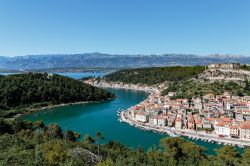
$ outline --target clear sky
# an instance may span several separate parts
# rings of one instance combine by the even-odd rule
[[[31,54],[75,53],[98,52],[116,54],[152,54],[175,53],[190,53],[202,55],[217,53],[226,54],[238,54],[250,56],[250,0],[0,0],[0,55],[5,56],[11,56]]]

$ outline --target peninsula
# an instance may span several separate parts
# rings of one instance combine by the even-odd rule
[[[115,95],[103,89],[94,87],[77,80],[62,76],[54,74],[40,73],[29,73],[25,74],[17,74],[5,76],[0,76],[0,117],[11,117],[14,115],[19,114],[35,109],[40,108],[44,108],[49,106],[62,105],[74,103],[89,102],[106,100],[115,97]]]

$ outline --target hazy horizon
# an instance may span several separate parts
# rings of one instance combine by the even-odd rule
[[[125,54],[127,53],[119,54],[106,53],[100,52],[85,52],[81,53],[52,53],[36,54],[17,55],[8,56],[4,55],[0,55],[0,57],[7,57],[12,58],[16,57],[33,56],[45,56],[62,55],[74,55],[91,54],[96,54],[94,53],[101,54],[105,54],[115,56],[123,55],[130,56],[149,56],[154,55],[158,56],[167,55],[191,55],[203,57],[210,56],[218,55],[223,56],[235,56],[250,57],[250,55],[235,54],[225,53],[226,54],[216,53],[207,54],[203,55],[201,54],[185,53],[170,53],[154,54],[155,53],[149,54]]]

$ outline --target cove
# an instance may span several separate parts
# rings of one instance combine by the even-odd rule
[[[145,99],[149,95],[145,92],[141,91],[128,90],[122,89],[106,89],[111,92],[116,94],[117,98],[116,99],[99,103],[93,103],[76,105],[72,105],[56,108],[45,110],[27,115],[23,116],[22,119],[32,121],[43,120],[45,124],[49,124],[54,123],[59,124],[63,130],[71,130],[79,132],[82,136],[87,133],[94,137],[97,131],[99,131],[103,134],[105,138],[105,143],[112,140],[121,142],[121,143],[130,147],[136,148],[139,146],[146,150],[147,150],[151,147],[155,146],[157,147],[161,138],[168,137],[167,135],[145,131],[131,126],[126,123],[119,123],[116,112],[120,109],[125,109],[130,107],[140,102]],[[207,154],[215,154],[214,149],[219,147],[219,145],[205,142],[199,141],[190,140],[201,146],[207,147]]]

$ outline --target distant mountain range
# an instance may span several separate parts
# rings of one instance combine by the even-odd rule
[[[29,69],[68,68],[72,67],[91,68],[132,68],[141,67],[164,66],[173,66],[180,65],[184,66],[197,65],[206,65],[212,63],[223,63],[238,62],[246,64],[246,63],[250,63],[250,57],[238,55],[216,55],[202,56],[186,54],[175,54],[153,55],[116,55],[97,53],[86,53],[82,54],[63,54],[41,55],[32,55],[12,57],[0,57],[0,68],[3,69],[22,70]]]

